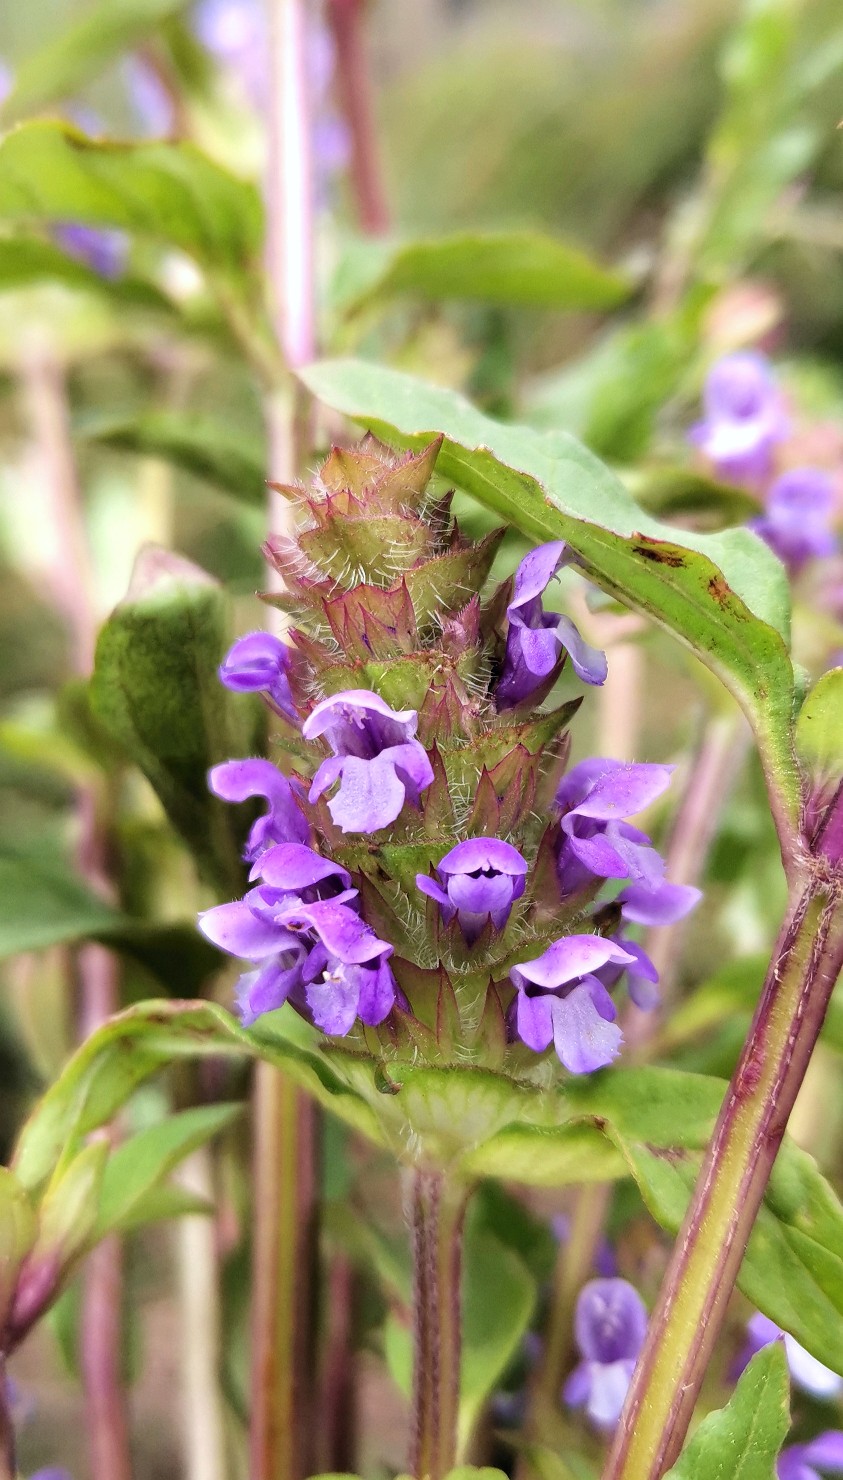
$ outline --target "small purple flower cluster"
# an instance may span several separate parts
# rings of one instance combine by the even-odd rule
[[[568,1379],[563,1390],[563,1399],[570,1407],[582,1407],[595,1427],[606,1434],[617,1425],[638,1356],[645,1339],[647,1327],[647,1312],[641,1297],[632,1285],[621,1277],[591,1280],[579,1294],[575,1314],[575,1337],[581,1360]]]
[[[570,618],[544,609],[544,591],[573,554],[561,540],[533,549],[486,608],[465,593],[464,577],[481,586],[495,546],[469,547],[436,509],[426,521],[408,514],[398,475],[419,495],[433,460],[430,450],[395,466],[366,451],[358,468],[337,452],[336,479],[370,483],[377,518],[407,542],[413,562],[397,585],[355,583],[344,593],[321,575],[339,540],[371,540],[365,488],[327,485],[329,496],[312,505],[317,524],[281,551],[291,595],[330,627],[336,644],[293,627],[288,644],[267,632],[251,632],[233,645],[218,672],[227,689],[262,695],[305,774],[285,776],[269,759],[230,760],[210,771],[209,788],[226,803],[262,798],[267,808],[252,824],[244,848],[252,885],[244,898],[206,910],[199,924],[209,941],[248,964],[235,993],[244,1025],[288,1002],[326,1034],[346,1036],[362,1027],[400,1034],[402,1013],[418,1024],[420,984],[446,973],[456,999],[483,996],[507,1043],[542,1054],[552,1046],[567,1071],[581,1075],[612,1063],[623,1041],[612,993],[626,974],[631,999],[645,1009],[655,1004],[657,973],[648,955],[626,932],[634,925],[656,926],[678,919],[697,903],[699,891],[670,884],[649,837],[629,820],[664,794],[672,767],[594,759],[573,767],[544,805],[544,822],[532,808],[543,769],[564,751],[548,746],[577,705],[535,715],[568,660],[582,681],[599,685],[606,677],[605,656],[585,643]],[[420,707],[395,707],[371,687],[337,686],[386,652],[380,671],[401,678],[397,693],[422,693]],[[453,609],[432,621],[426,603],[434,574],[441,592],[444,568],[453,589]],[[607,880],[622,885],[615,899],[603,897]]]
[[[705,383],[703,420],[691,429],[689,436],[722,478],[748,486],[764,498],[764,510],[748,523],[774,551],[794,576],[811,560],[829,557],[839,546],[833,526],[835,503],[833,483],[825,470],[810,466],[794,467],[775,476],[776,452],[792,433],[784,400],[767,359],[759,353],[747,351],[728,355],[714,365]]]

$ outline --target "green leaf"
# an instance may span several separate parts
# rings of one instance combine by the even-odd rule
[[[36,1235],[36,1221],[34,1212],[26,1192],[14,1174],[4,1167],[0,1167],[0,1320],[4,1323],[15,1291],[18,1273],[23,1262],[33,1245]]]
[[[85,439],[143,456],[161,458],[183,470],[210,483],[235,498],[252,505],[263,506],[267,493],[264,448],[211,418],[163,411],[152,411],[134,417],[84,423],[79,429]]]
[[[822,1362],[836,1371],[843,1370],[843,1207],[811,1157],[785,1139],[774,1169],[768,1192],[753,1229],[738,1277],[739,1287],[762,1312],[786,1330]],[[668,1157],[658,1154],[658,1149],[609,1127],[609,1133],[625,1155],[647,1207],[660,1224],[673,1234],[677,1234],[700,1169],[701,1155],[679,1148]]]
[[[5,121],[15,120],[26,114],[42,110],[49,104],[68,98],[101,72],[122,52],[132,49],[164,20],[186,8],[188,0],[99,0],[80,17],[24,60],[17,70],[14,85],[1,110]]]
[[[145,312],[158,311],[173,315],[173,303],[153,285],[127,275],[109,279],[97,273],[84,262],[67,254],[51,242],[37,238],[17,235],[14,239],[0,239],[0,291],[16,290],[48,282],[56,282],[108,298],[123,308],[135,307]]]
[[[121,1220],[121,1232],[125,1234],[157,1222],[172,1221],[187,1216],[213,1216],[214,1204],[174,1183],[166,1183],[152,1188],[137,1201],[131,1213]]]
[[[233,1123],[243,1108],[238,1104],[221,1104],[194,1108],[173,1115],[122,1142],[112,1153],[105,1169],[100,1194],[96,1233],[98,1239],[112,1229],[122,1230],[136,1223],[139,1206],[187,1155]]]
[[[459,1424],[462,1447],[467,1443],[486,1401],[519,1349],[531,1321],[539,1289],[524,1262],[510,1247],[481,1227],[474,1231],[470,1213],[466,1241],[462,1297],[463,1315],[463,1335]]]
[[[578,247],[533,230],[515,230],[494,232],[468,233],[380,246],[379,261],[371,260],[378,273],[356,296],[351,306],[352,311],[374,300],[410,292],[434,301],[449,299],[475,299],[497,304],[551,308],[591,309],[610,308],[625,300],[633,289],[628,277],[600,266]]]
[[[43,841],[40,846],[16,846],[4,840],[0,846],[0,893],[3,899],[3,911],[0,920],[0,958],[27,951],[40,950],[59,943],[68,943],[92,936],[104,936],[120,926],[122,919],[118,913],[80,882],[66,861],[52,852]]]
[[[783,1346],[777,1342],[769,1345],[755,1356],[741,1376],[733,1395],[724,1408],[708,1414],[702,1421],[666,1480],[776,1480],[776,1461],[787,1434],[790,1421],[789,1406],[789,1375]]]
[[[67,125],[51,121],[37,121],[19,126],[0,141],[0,222],[17,225],[73,220],[89,225],[119,228],[181,249],[208,268],[231,275],[258,261],[262,236],[262,216],[257,189],[218,166],[189,143],[149,142],[126,144],[91,140]]]
[[[199,569],[179,557],[149,547],[138,556],[129,592],[101,629],[97,645],[91,695],[95,717],[150,780],[173,824],[194,853],[201,868],[224,890],[237,892],[243,877],[238,840],[243,818],[207,792],[207,771],[213,764],[250,751],[254,744],[254,724],[259,710],[251,704],[243,705],[218,682],[217,669],[226,649],[229,624],[228,600],[220,587]]]
[[[38,1212],[38,1234],[32,1257],[49,1259],[57,1255],[63,1270],[68,1270],[79,1256],[94,1242],[99,1198],[109,1149],[107,1140],[97,1140],[82,1148],[77,1155],[58,1168],[48,1187]]]
[[[705,535],[673,530],[642,511],[614,475],[574,439],[561,432],[544,432],[495,422],[479,412],[462,396],[365,361],[337,360],[314,364],[302,373],[307,387],[322,401],[400,445],[422,446],[440,431],[446,434],[436,469],[537,542],[563,538],[573,547],[586,574],[605,590],[665,626],[713,670],[742,705],[755,730],[770,784],[795,823],[800,803],[800,784],[792,743],[793,675],[786,644],[789,620],[788,585],[780,563],[755,535],[743,528]]]
[[[835,778],[843,772],[843,667],[836,667],[824,673],[808,694],[799,713],[796,734],[797,747],[806,764],[812,769]]]

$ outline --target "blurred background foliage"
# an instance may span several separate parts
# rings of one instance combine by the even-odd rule
[[[385,242],[362,237],[342,168],[325,173],[318,219],[322,348],[372,357],[466,392],[490,413],[574,432],[616,467],[648,508],[697,528],[744,522],[747,497],[694,471],[685,440],[708,364],[725,350],[757,342],[776,354],[816,459],[843,478],[843,159],[836,127],[843,109],[843,19],[831,0],[530,0],[371,0],[369,38],[392,230]],[[0,858],[4,990],[0,1002],[0,1146],[7,1149],[35,1092],[55,1074],[77,1034],[65,952],[83,937],[110,941],[120,951],[122,1001],[164,993],[230,995],[230,978],[192,928],[196,910],[224,893],[238,845],[200,790],[208,763],[259,744],[260,712],[246,699],[206,695],[187,670],[212,671],[229,635],[259,624],[266,438],[252,332],[244,336],[237,267],[222,292],[219,263],[168,239],[168,219],[147,201],[121,277],[102,277],[65,252],[46,226],[49,211],[15,209],[0,151]],[[14,80],[5,120],[64,116],[90,133],[137,140],[159,132],[150,113],[257,189],[263,151],[257,115],[196,39],[191,6],[171,0],[53,0],[48,6],[8,0],[0,12],[0,56]],[[728,1075],[741,1043],[784,894],[760,774],[744,764],[709,860],[705,903],[689,927],[680,1007],[655,1047],[683,1067]],[[89,596],[98,622],[126,597],[139,548],[154,541],[196,566],[173,609],[169,640],[185,661],[173,669],[168,741],[139,732],[136,716],[103,712],[127,662],[137,680],[146,586],[109,620],[109,667],[91,694],[81,683],[67,618],[67,563],[76,558],[53,514],[33,363],[45,356],[60,382],[52,414],[69,417],[90,550]],[[325,1150],[326,1240],[359,1263],[362,1468],[403,1465],[399,1398],[378,1377],[384,1341],[402,1367],[394,1313],[406,1297],[395,1192],[379,1159],[332,1131]],[[129,1322],[140,1477],[176,1475],[178,1470],[178,1315],[170,1231],[159,1227],[131,1238]],[[634,750],[638,759],[682,761],[712,714],[735,715],[699,667],[663,636],[635,624],[626,644],[644,654]],[[493,1190],[476,1215],[476,1260],[509,1259],[501,1330],[481,1331],[490,1370],[517,1383],[520,1344],[552,1261],[545,1223]],[[245,1133],[238,1127],[225,1134],[215,1165],[226,1331],[232,1451],[242,1454],[248,1240]],[[56,1343],[42,1331],[22,1356],[19,1382],[33,1391],[39,1418],[22,1432],[27,1466],[60,1457],[86,1474],[73,1429],[79,1394],[58,1371],[56,1351],[73,1363],[73,1294],[55,1315]],[[479,230],[550,233],[587,256],[541,269],[532,306],[493,285],[481,299],[466,289]],[[798,1115],[797,1135],[839,1173],[843,1130],[837,1063],[843,1032],[834,1014]],[[103,901],[75,874],[79,789],[91,794],[107,836],[113,897]],[[834,603],[820,617],[806,592],[796,595],[796,660],[816,676],[843,641]],[[211,1085],[176,1076],[176,1103],[243,1095],[245,1072],[225,1067]],[[395,243],[462,234],[447,271],[403,257]],[[652,1291],[660,1263],[631,1221],[621,1261]],[[174,1090],[148,1089],[130,1111],[136,1128],[165,1116]],[[576,733],[582,753],[593,749],[602,716],[594,704]],[[140,63],[155,97],[145,103],[133,69]],[[487,517],[463,500],[466,523],[480,529]],[[245,185],[244,233],[258,197]],[[47,167],[25,182],[37,197]]]

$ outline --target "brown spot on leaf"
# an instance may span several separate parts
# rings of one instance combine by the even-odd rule
[[[732,594],[731,589],[728,584],[720,574],[711,578],[708,583],[708,590],[710,595],[717,601],[722,604]]]
[[[686,557],[673,548],[666,546],[660,541],[648,536],[639,534],[636,538],[640,542],[633,547],[635,553],[651,561],[666,565],[672,568],[683,568],[686,564]]]

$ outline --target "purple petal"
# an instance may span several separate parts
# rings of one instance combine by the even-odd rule
[[[609,1364],[591,1364],[591,1386],[586,1411],[593,1424],[600,1429],[606,1431],[613,1429],[619,1420],[634,1368],[634,1361],[620,1360]]]
[[[256,915],[243,900],[239,900],[211,908],[201,913],[198,919],[199,928],[208,940],[226,953],[248,960],[257,961],[278,951],[286,938],[286,931],[267,918]]]
[[[375,760],[386,762],[393,766],[403,781],[410,799],[417,802],[418,794],[433,782],[433,769],[428,756],[420,742],[414,740],[385,750]]]
[[[396,996],[395,982],[389,965],[384,961],[374,970],[360,969],[360,983],[358,1013],[363,1022],[371,1026],[377,1026],[387,1017],[394,1004]]]
[[[585,781],[585,787],[568,814],[597,820],[606,821],[633,816],[646,808],[668,788],[674,766],[646,763],[630,764],[609,760],[595,760],[574,768],[564,780],[557,793],[557,804],[567,810],[566,803],[569,794],[575,794]]]
[[[459,843],[445,855],[437,866],[439,871],[446,874],[471,873],[481,870],[492,869],[499,873],[510,875],[526,875],[529,867],[518,849],[511,844],[496,838],[477,837]]]
[[[562,565],[567,564],[572,557],[564,540],[543,543],[530,551],[520,562],[515,574],[513,599],[506,611],[510,619],[513,611],[517,611],[526,604],[542,596],[547,586]]]
[[[568,1071],[576,1074],[592,1072],[611,1063],[619,1054],[623,1038],[620,1028],[615,1023],[607,1021],[594,999],[594,991],[591,983],[583,983],[563,998],[550,998],[553,1019],[554,1045],[559,1059]]]
[[[557,988],[596,970],[610,962],[628,966],[635,959],[614,941],[593,935],[570,935],[557,941],[539,957],[511,969],[510,976],[517,988],[523,988],[526,981],[548,989]]]
[[[261,630],[241,637],[230,649],[218,671],[220,680],[229,689],[242,692],[266,692],[286,716],[297,722],[298,717],[293,703],[286,671],[289,663],[289,649],[273,634]]]
[[[843,1390],[843,1378],[818,1360],[786,1332],[784,1338],[788,1365],[793,1382],[804,1391],[809,1393],[819,1400],[831,1400],[839,1396]]]
[[[228,802],[239,803],[255,797],[263,797],[269,804],[269,813],[255,824],[250,835],[248,856],[254,858],[261,849],[271,844],[292,841],[307,845],[310,837],[310,829],[297,803],[295,786],[270,761],[258,758],[231,760],[215,766],[208,773],[208,785],[213,794]]]
[[[380,757],[366,761],[349,755],[342,760],[341,784],[336,796],[329,801],[328,806],[333,821],[345,833],[371,833],[386,827],[399,816],[406,798],[406,789],[390,762]]]
[[[393,947],[377,938],[375,934],[353,910],[344,905],[328,900],[309,904],[293,903],[286,909],[280,911],[277,918],[288,930],[312,930],[316,932],[329,953],[347,965],[370,963],[393,953]]]
[[[350,690],[333,695],[317,704],[302,726],[302,733],[308,740],[324,735],[334,749],[337,741],[342,741],[349,727],[364,727],[371,717],[382,718],[402,731],[392,740],[393,744],[413,738],[417,731],[418,716],[415,710],[395,711],[377,694],[369,690]],[[341,749],[338,753],[348,753]]]
[[[559,661],[561,644],[558,638],[555,626],[545,625],[533,628],[525,624],[516,613],[510,616],[510,635],[514,651],[510,655],[510,660],[516,662],[519,656],[535,679],[543,679],[551,673]]]
[[[348,871],[329,859],[324,858],[313,850],[298,843],[286,843],[269,848],[256,863],[253,873],[272,887],[296,892],[328,879],[338,878],[346,889],[351,885],[351,877]]]
[[[299,960],[290,966],[282,966],[276,960],[272,960],[259,970],[244,974],[238,981],[235,994],[238,1013],[243,1026],[248,1027],[262,1015],[279,1008],[285,1003],[291,991],[301,982],[301,964]]]
[[[510,876],[504,875],[475,877],[457,874],[450,878],[448,884],[448,894],[451,901],[459,910],[484,916],[501,911],[508,911],[513,899],[513,881]]]
[[[843,1431],[832,1431],[823,1432],[804,1446],[804,1456],[811,1463],[832,1471],[843,1471]]]
[[[590,1363],[582,1362],[575,1368],[566,1381],[562,1390],[562,1396],[565,1403],[570,1406],[575,1407],[583,1406],[587,1400],[591,1386]]]
[[[428,897],[433,899],[446,911],[450,911],[452,917],[454,911],[447,894],[438,883],[427,875],[417,874],[416,879],[417,888]]]
[[[649,926],[658,926],[670,924],[682,919],[693,910],[702,897],[702,891],[692,886],[673,884],[661,879],[653,890],[642,884],[629,885],[618,894],[617,901],[623,905],[623,918],[629,922]]]
[[[628,1281],[618,1278],[593,1280],[584,1286],[578,1298],[575,1316],[575,1332],[578,1348],[585,1359],[601,1363],[609,1363],[624,1359],[636,1359],[644,1343],[648,1318],[646,1308],[638,1292]]]
[[[607,678],[608,666],[605,652],[586,643],[573,621],[565,615],[558,615],[555,621],[556,633],[561,644],[569,654],[573,668],[581,680],[592,685],[602,685]]]
[[[537,1052],[542,1052],[549,1046],[553,1038],[552,998],[548,996],[529,997],[525,991],[519,991],[517,995],[517,1013],[516,1022],[518,1035],[527,1046]]]
[[[310,983],[306,988],[306,999],[316,1024],[325,1033],[334,1036],[345,1036],[350,1030],[357,1016],[360,986],[360,973],[342,970],[328,975],[321,980]]]

